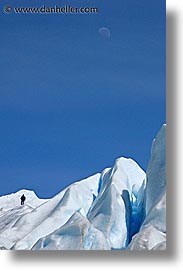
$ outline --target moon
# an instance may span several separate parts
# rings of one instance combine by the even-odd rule
[[[100,27],[98,31],[101,37],[105,39],[109,39],[111,34],[110,33],[110,29],[106,27]]]

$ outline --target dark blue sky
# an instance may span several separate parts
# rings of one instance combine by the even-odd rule
[[[7,14],[3,13],[3,7],[6,3],[13,6],[14,1],[3,0],[0,4],[0,146],[0,195],[14,192],[22,188],[33,189],[41,197],[51,197],[67,185],[102,170],[106,167],[112,166],[115,159],[120,156],[130,157],[137,161],[142,168],[146,169],[150,154],[152,140],[166,119],[165,112],[165,0],[160,0],[120,0],[108,1],[104,0],[90,1],[85,0],[55,1],[16,1],[16,6],[40,5],[68,4],[76,6],[96,6],[100,9],[98,14],[54,15],[37,15]],[[98,31],[100,27],[106,27],[110,29],[111,37],[107,38],[102,37]]]

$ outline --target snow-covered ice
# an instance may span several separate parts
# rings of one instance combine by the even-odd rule
[[[165,151],[166,143],[165,139],[166,135],[166,127],[164,124],[153,142],[151,156],[146,174],[134,160],[122,157],[117,159],[114,163],[113,167],[105,169],[99,173],[72,184],[50,199],[39,199],[33,191],[27,190],[20,190],[16,193],[0,197],[0,249],[28,250],[109,250],[113,249],[144,250],[166,250],[166,160]],[[20,196],[25,193],[26,200],[24,205],[20,205]]]
[[[141,226],[140,230],[133,238],[128,248],[130,250],[161,250],[166,249],[166,125],[163,125],[160,130],[153,142],[152,147],[151,157],[149,163],[146,176],[147,180],[147,186],[145,191],[146,213],[144,221]]]

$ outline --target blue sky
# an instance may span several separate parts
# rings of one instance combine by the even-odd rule
[[[66,4],[82,6],[96,6],[100,9],[98,14],[55,15],[31,15],[7,14],[3,13],[3,6],[7,3],[13,6],[14,1],[3,0],[0,4],[0,35],[1,39],[0,48],[0,167],[1,195],[13,192],[23,188],[32,189],[41,197],[51,197],[60,191],[64,186],[93,174],[113,165],[114,160],[120,156],[130,157],[137,161],[142,168],[146,169],[149,160],[152,140],[166,119],[165,105],[165,1],[159,0],[150,1],[144,0],[84,1],[16,1],[16,6],[34,5],[39,6],[45,4],[49,6]],[[98,31],[102,27],[107,27],[110,31],[110,37],[104,39]]]

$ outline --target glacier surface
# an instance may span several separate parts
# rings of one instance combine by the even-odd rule
[[[39,199],[33,191],[27,190],[21,190],[15,193],[0,197],[0,249],[25,250],[132,250],[166,250],[166,154],[166,125],[163,125],[153,142],[150,160],[146,173],[144,172],[134,160],[121,157],[116,160],[113,167],[104,169],[103,171],[87,178],[72,184],[50,199]],[[23,193],[27,198],[24,205],[20,205],[20,198]]]

